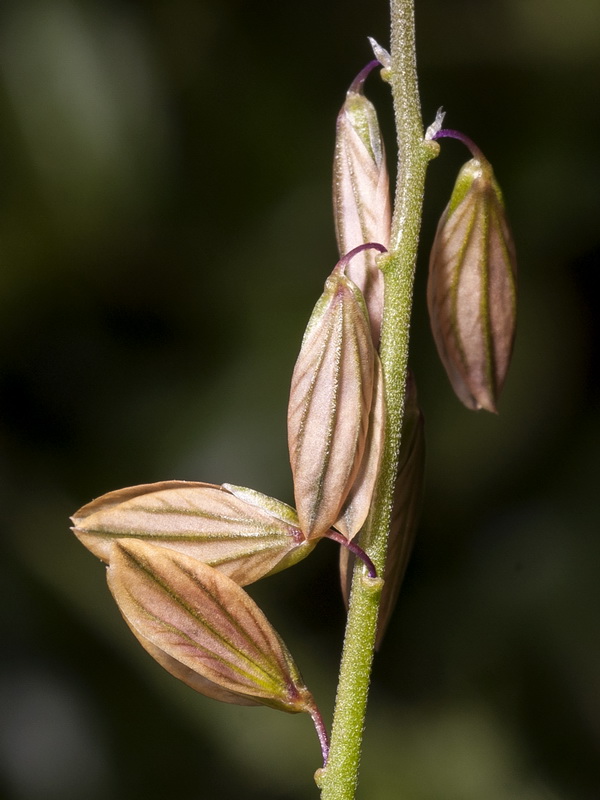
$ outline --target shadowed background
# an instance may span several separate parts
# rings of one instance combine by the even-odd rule
[[[223,705],[193,693],[155,665],[129,634],[105,587],[104,569],[68,532],[68,516],[89,499],[121,486],[172,478],[241,483],[292,503],[285,428],[287,391],[305,323],[337,256],[330,207],[334,123],[348,84],[370,57],[367,34],[388,45],[387,2],[268,3],[261,0],[60,1],[4,0],[0,13],[0,493],[3,542],[0,576],[0,796],[9,800],[161,800],[166,797],[301,800],[318,796],[311,777],[320,760],[309,718]],[[426,418],[428,445],[426,498],[422,524],[396,615],[375,664],[359,796],[373,800],[596,800],[600,792],[600,562],[598,490],[600,309],[599,154],[600,7],[595,0],[418,0],[418,53],[425,124],[443,104],[447,125],[470,134],[491,160],[504,192],[516,239],[520,274],[520,316],[514,360],[497,416],[467,412],[454,397],[432,346],[425,306],[426,252],[460,166],[469,156],[458,142],[447,141],[429,171],[414,312],[412,361]],[[334,545],[325,541],[307,561],[250,589],[292,651],[329,721],[343,630]],[[393,166],[391,111],[387,87],[370,77],[366,91],[379,107]]]

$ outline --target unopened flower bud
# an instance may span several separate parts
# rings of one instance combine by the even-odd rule
[[[376,353],[373,343],[367,312],[361,292],[344,273],[348,261],[355,255],[353,251],[340,261],[325,285],[325,290],[314,310],[305,333],[293,374],[288,411],[288,438],[296,504],[301,530],[308,539],[323,536],[337,519],[359,470],[365,449],[373,396],[374,376]]]
[[[360,73],[352,84],[337,118],[334,163],[333,198],[336,233],[340,256],[365,242],[379,242],[387,248],[389,243],[391,224],[391,209],[388,174],[383,142],[374,105],[363,95],[363,85],[368,73],[379,64],[374,60]],[[374,341],[378,347],[383,309],[383,277],[376,264],[377,254],[369,249],[356,256],[348,267],[347,275],[362,291],[369,313]]]
[[[109,587],[126,622],[143,647],[169,672],[202,694],[222,701],[244,705],[265,705],[292,713],[314,711],[314,701],[285,645],[255,603],[239,585],[217,570],[187,555],[148,542],[125,539],[112,543],[107,574]]]
[[[513,346],[516,317],[516,263],[513,240],[507,220],[501,191],[495,179],[491,165],[482,156],[468,161],[460,171],[451,199],[439,223],[431,254],[427,294],[431,325],[438,352],[457,396],[469,408],[496,411],[496,403],[506,377]]]
[[[137,539],[178,551],[217,568],[241,585],[246,585],[295,563],[306,556],[315,547],[316,541],[308,541],[300,529],[298,518],[294,510],[285,504],[253,490],[229,485],[219,486],[198,482],[166,481],[158,483],[130,487],[105,494],[78,510],[72,518],[75,534],[88,549],[103,561],[108,562],[114,541],[118,539]]]

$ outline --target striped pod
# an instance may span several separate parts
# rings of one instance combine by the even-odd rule
[[[481,157],[468,161],[460,171],[450,201],[439,222],[430,258],[427,296],[431,327],[438,351],[456,395],[469,408],[496,412],[497,401],[505,380],[512,352],[516,319],[516,261],[513,240],[506,217],[502,195],[489,162]]]

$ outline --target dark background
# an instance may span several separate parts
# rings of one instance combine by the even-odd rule
[[[145,2],[3,0],[0,17],[0,495],[3,541],[0,574],[0,796],[9,800],[146,800],[216,798],[290,800],[317,797],[311,774],[320,763],[317,741],[308,718],[218,704],[180,685],[151,661],[128,633],[106,589],[102,566],[70,535],[68,517],[77,507],[111,488],[169,478],[239,483],[292,502],[285,424],[288,385],[304,325],[336,258],[330,192],[334,121],[349,82],[370,57],[367,34],[388,45],[387,2],[183,0]],[[596,800],[600,795],[600,636],[599,391],[600,5],[594,0],[418,0],[418,58],[425,125],[443,104],[448,124],[472,136],[492,161],[505,194],[519,252],[520,317],[513,365],[496,416],[467,412],[453,396],[429,334],[424,295],[428,245],[466,151],[450,140],[429,170],[414,312],[412,361],[427,422],[428,460],[425,512],[400,603],[375,667],[358,796],[372,800]],[[334,545],[326,541],[302,564],[251,589],[290,647],[329,721],[343,630]],[[371,78],[367,89],[380,108],[392,164],[394,151],[388,88]]]

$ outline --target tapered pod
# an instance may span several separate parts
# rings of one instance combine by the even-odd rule
[[[292,713],[314,710],[314,701],[285,645],[255,603],[239,585],[217,570],[184,554],[148,542],[124,539],[112,543],[107,575],[109,587],[125,620],[143,647],[169,672],[202,694],[226,702],[244,705],[265,705]]]
[[[506,378],[513,347],[516,319],[516,260],[513,239],[506,216],[502,194],[490,164],[484,157],[478,157],[467,162],[460,171],[450,201],[439,222],[430,258],[427,296],[431,326],[438,351],[456,395],[469,408],[496,412],[498,398]]]
[[[388,248],[391,229],[391,207],[389,181],[384,145],[375,108],[364,94],[364,82],[373,69],[380,66],[376,60],[362,70],[351,85],[337,118],[333,178],[333,201],[336,235],[340,256],[365,242],[378,242]],[[377,253],[372,250],[365,250],[353,258],[347,269],[347,275],[361,290],[367,306],[375,345],[379,344],[383,307],[383,277],[376,263]]]
[[[361,292],[345,274],[347,263],[367,246],[383,251],[382,245],[371,245],[358,247],[341,259],[326,283],[324,292],[316,305],[307,327],[292,377],[288,414],[288,439],[296,505],[301,530],[309,540],[323,536],[343,513],[343,508],[359,472],[365,451],[374,399],[378,357],[373,343],[366,306]]]
[[[251,489],[229,485],[220,486],[199,482],[166,481],[135,486],[107,493],[79,509],[72,517],[74,533],[89,550],[105,562],[109,561],[114,540],[121,539],[144,541],[183,553],[218,569],[242,586],[287,567],[305,557],[315,546],[316,540],[308,541],[300,529],[298,518],[294,510],[285,504]]]

